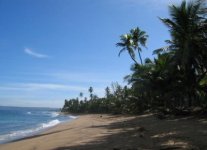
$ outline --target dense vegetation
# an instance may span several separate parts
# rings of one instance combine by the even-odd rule
[[[147,110],[162,110],[163,112],[176,113],[187,111],[191,112],[194,108],[199,107],[203,110],[207,109],[207,9],[205,1],[199,0],[187,3],[185,0],[178,6],[173,5],[169,7],[170,18],[159,19],[168,27],[171,36],[171,40],[166,40],[166,46],[153,51],[155,58],[152,60],[148,58],[143,61],[141,55],[142,48],[145,48],[148,36],[146,33],[138,28],[133,29],[127,34],[121,36],[117,46],[121,48],[120,53],[127,51],[134,63],[131,67],[131,74],[126,76],[125,78],[131,86],[129,87],[122,87],[117,83],[113,83],[111,88],[108,87],[105,89],[106,93],[104,98],[99,98],[93,94],[93,88],[89,87],[90,96],[90,100],[81,100],[75,99],[65,100],[65,104],[62,110],[73,113],[140,113]],[[136,59],[136,52],[138,55],[140,63]]]

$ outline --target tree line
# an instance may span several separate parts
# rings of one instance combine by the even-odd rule
[[[105,97],[101,98],[100,99],[97,95],[93,94],[93,88],[91,87],[88,89],[90,97],[88,100],[86,97],[84,99],[82,91],[79,96],[81,97],[77,98],[66,100],[62,109],[63,112],[78,113],[111,113],[115,114],[124,113],[131,113],[130,111],[132,110],[131,107],[131,103],[129,98],[132,93],[131,88],[129,88],[126,86],[123,87],[116,82],[115,82],[111,84],[111,87],[106,87],[105,90]],[[129,104],[130,104],[130,105],[126,105]]]
[[[124,79],[128,82],[130,86],[121,87],[118,83],[114,83],[111,88],[107,87],[105,90],[106,93],[104,98],[99,98],[91,93],[94,91],[90,89],[90,100],[78,101],[80,100],[74,99],[66,100],[62,110],[74,113],[74,112],[89,113],[140,113],[147,110],[158,110],[167,113],[181,113],[185,111],[191,112],[194,108],[198,107],[205,111],[207,107],[207,9],[205,0],[196,0],[189,2],[183,1],[179,5],[173,5],[169,6],[170,18],[160,18],[160,20],[169,30],[171,38],[172,39],[166,40],[166,44],[164,47],[154,50],[153,53],[155,55],[154,59],[146,58],[143,62],[141,55],[142,49],[147,47],[146,46],[148,35],[138,27],[129,31],[129,33],[121,35],[120,40],[116,45],[121,48],[119,55],[126,50],[133,62],[131,66],[131,74],[126,76]],[[137,61],[137,56],[138,54],[139,61]]]

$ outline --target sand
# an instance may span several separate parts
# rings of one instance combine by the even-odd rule
[[[131,116],[115,115],[117,116],[109,115],[82,115],[78,118],[70,122],[60,124],[36,136],[31,137],[23,139],[18,141],[0,145],[0,150],[157,150],[168,150],[172,149],[199,150],[207,150],[207,119],[203,118],[187,117],[174,118],[162,120],[158,119],[154,115],[150,114],[135,116]]]

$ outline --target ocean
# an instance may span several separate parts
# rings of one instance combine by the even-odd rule
[[[23,138],[37,134],[44,130],[63,122],[69,121],[76,118],[77,117],[66,115],[62,115],[58,113],[59,109],[49,108],[42,108],[22,107],[12,107],[0,106],[0,144]]]

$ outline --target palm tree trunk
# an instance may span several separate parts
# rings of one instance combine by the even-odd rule
[[[142,66],[143,64],[141,56],[139,49],[138,51],[139,56],[140,60]]]
[[[131,56],[133,55],[130,55],[131,59],[136,63],[134,64],[138,64],[138,62]]]

